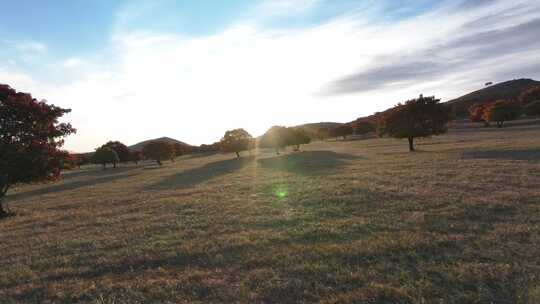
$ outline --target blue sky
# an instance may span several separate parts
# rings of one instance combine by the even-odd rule
[[[422,93],[449,99],[480,87],[484,82],[526,77],[539,79],[540,55],[540,2],[532,0],[472,0],[462,1],[398,0],[374,1],[332,0],[124,1],[102,0],[1,1],[5,13],[0,20],[0,82],[73,110],[67,118],[78,128],[78,133],[67,140],[66,149],[88,152],[108,140],[119,140],[128,144],[154,137],[169,136],[194,144],[208,143],[218,140],[226,129],[242,127],[258,136],[272,125],[290,125],[320,121],[347,121],[381,110]],[[201,123],[205,128],[192,128]]]

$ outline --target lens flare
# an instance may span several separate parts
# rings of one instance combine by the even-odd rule
[[[278,198],[285,198],[287,196],[288,192],[288,191],[285,187],[281,186],[276,189],[275,194]]]

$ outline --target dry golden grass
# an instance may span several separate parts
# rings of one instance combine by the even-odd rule
[[[236,160],[232,154],[181,158],[160,168],[147,164],[103,171],[98,168],[69,172],[60,183],[22,186],[9,194],[10,207],[19,215],[0,221],[0,303],[406,303],[540,303],[540,125],[518,125],[507,129],[453,129],[449,134],[418,142],[419,153],[407,153],[407,142],[390,139],[377,139],[314,143],[305,147],[303,152],[274,156],[268,151],[258,151],[255,156]]]

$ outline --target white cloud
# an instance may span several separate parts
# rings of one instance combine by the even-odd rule
[[[467,55],[463,49],[442,52],[439,48],[449,42],[494,28],[504,28],[532,20],[538,16],[527,14],[508,15],[500,24],[484,19],[509,9],[520,2],[505,2],[458,12],[450,4],[417,17],[391,23],[372,23],[361,15],[343,16],[318,26],[292,30],[276,29],[254,25],[250,22],[240,23],[215,34],[201,37],[188,37],[181,34],[127,29],[117,25],[108,47],[96,58],[67,58],[54,67],[57,73],[70,76],[60,84],[50,85],[45,80],[36,85],[34,80],[21,74],[0,75],[15,86],[35,88],[35,95],[73,109],[68,118],[79,129],[79,133],[68,140],[67,149],[88,151],[110,139],[120,140],[128,144],[154,137],[169,136],[195,144],[209,143],[219,139],[227,129],[243,127],[256,136],[275,124],[289,125],[320,121],[349,121],[361,115],[367,115],[422,93],[445,98],[456,97],[486,80],[495,81],[498,75],[509,75],[508,66],[520,67],[540,62],[537,53],[526,50],[519,51],[517,58],[505,54],[468,61],[467,68],[438,73],[436,77],[419,77],[417,81],[394,79],[372,90],[355,92],[349,95],[321,96],[321,91],[334,81],[358,72],[366,73],[382,65],[399,65],[402,60],[431,60],[438,65]],[[301,10],[311,9],[316,1],[267,1],[275,14],[299,6]],[[479,19],[488,22],[468,29],[466,25]],[[496,64],[504,59],[505,65]]]

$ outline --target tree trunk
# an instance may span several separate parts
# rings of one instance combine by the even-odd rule
[[[101,165],[103,165],[103,170],[107,169],[106,168],[106,163],[105,162]]]
[[[116,162],[113,162],[113,168],[116,168],[117,165]]]
[[[161,160],[159,159],[156,160],[158,165],[161,166],[162,166]]]
[[[239,152],[235,152],[238,159],[239,157],[240,159],[240,155]]]
[[[412,137],[408,137],[409,149],[410,152],[414,152],[415,151],[414,146],[414,138]]]
[[[0,176],[0,217],[7,216],[8,214],[7,210],[4,209],[3,203],[6,195],[9,188],[9,177],[6,175],[2,175],[4,176]]]

